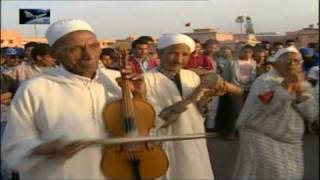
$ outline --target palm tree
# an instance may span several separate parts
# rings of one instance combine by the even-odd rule
[[[236,19],[236,23],[239,23],[240,25],[240,32],[242,35],[242,28],[244,21],[244,16],[238,16]]]

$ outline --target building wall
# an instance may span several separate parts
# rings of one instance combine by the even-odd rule
[[[184,34],[189,36],[190,37],[194,39],[198,39],[201,43],[201,44],[205,43],[206,40],[211,39],[215,39],[216,33],[217,32],[209,32],[205,33],[201,32],[202,33],[193,32],[195,33],[184,33]]]
[[[271,43],[279,42],[284,43],[287,38],[285,35],[281,36],[282,35],[275,36],[277,35],[262,35],[260,36],[261,35],[257,36],[257,39],[260,41],[267,41]]]
[[[234,35],[230,33],[226,33],[218,32],[215,34],[215,39],[220,42],[227,41],[234,41]]]
[[[287,32],[287,34],[286,34],[288,39],[293,39],[297,41],[297,47],[306,47],[308,43],[313,42],[317,43],[318,41],[319,43],[319,29],[317,28],[306,28],[301,30],[293,32]]]
[[[21,46],[24,46],[26,43],[31,42],[44,43],[48,43],[47,39],[45,38],[36,38],[29,37],[25,38],[22,38],[21,42]]]

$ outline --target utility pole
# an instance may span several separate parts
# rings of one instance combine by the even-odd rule
[[[38,33],[36,24],[34,24],[34,29],[35,37],[38,38]]]

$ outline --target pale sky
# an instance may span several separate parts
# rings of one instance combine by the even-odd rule
[[[318,17],[319,12],[318,7],[319,0],[216,0],[170,1],[139,0],[127,1],[94,1],[47,1],[43,0],[33,1],[23,1],[1,0],[1,30],[13,29],[19,31],[25,37],[31,37],[35,34],[33,25],[19,25],[19,9],[24,8],[34,8],[51,9],[51,23],[59,19],[76,18],[80,18],[87,21],[92,26],[99,38],[110,38],[123,39],[131,35],[152,35],[157,37],[163,33],[167,33],[190,32],[191,28],[212,28],[217,28],[221,31],[239,33],[239,24],[235,23],[235,18],[240,15],[252,17],[255,32],[282,32],[293,31],[308,27],[309,24],[316,24],[319,22]],[[37,25],[39,37],[44,37],[48,25]],[[191,22],[191,27],[187,29],[184,25],[188,22]]]

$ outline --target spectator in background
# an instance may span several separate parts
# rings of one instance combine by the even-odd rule
[[[245,44],[246,46],[246,43],[242,41],[237,41],[239,42],[236,42],[234,49],[234,57],[237,58],[239,57],[239,54],[241,49]]]
[[[272,53],[272,55],[276,53],[276,52],[284,47],[283,43],[279,42],[275,42],[274,44],[273,42],[272,50],[273,48]]]
[[[266,57],[270,56],[272,53],[272,47],[270,42],[268,41],[262,41],[261,46],[262,44],[262,46],[266,51]]]
[[[314,88],[319,81],[319,66],[314,66],[311,68],[310,69],[307,77],[309,82],[311,83]]]
[[[4,52],[4,64],[2,66],[3,72],[5,72],[11,69],[16,66],[20,65],[24,57],[24,53],[22,53],[22,50],[18,50],[18,48],[14,48],[10,47],[8,48],[6,48]]]
[[[319,59],[319,43],[310,42],[312,43],[308,43],[308,48],[309,48],[313,50],[313,59],[318,65],[320,64]]]
[[[219,41],[211,39],[210,39],[206,41],[205,44],[206,47],[205,48],[206,50],[211,52],[213,54],[211,55],[213,60],[217,60],[217,59],[219,56],[220,49],[220,45]]]
[[[142,39],[138,39],[132,42],[133,57],[132,55],[129,59],[129,62],[132,64],[133,68],[136,73],[141,74],[150,70],[153,68],[157,67],[159,64],[159,59],[154,59],[150,58],[149,53],[149,46],[148,42]]]
[[[235,133],[235,123],[232,118],[229,107],[231,107],[231,96],[228,94],[226,94],[220,97],[219,96],[219,101],[218,108],[216,114],[217,114],[215,118],[215,131],[217,131],[221,133],[222,137],[226,138],[227,139]],[[230,66],[233,60],[233,54],[232,49],[226,46],[223,46],[220,50],[220,56],[217,61],[218,63],[218,68],[220,73],[224,80],[228,81],[229,82],[231,81],[230,74]],[[231,139],[232,141],[232,136]]]
[[[301,47],[300,52],[302,56],[303,62],[303,72],[304,70],[305,74],[309,74],[308,73],[311,67],[316,66],[318,62],[314,61],[313,56],[314,55],[313,52],[314,52],[313,49],[307,48],[302,48]]]
[[[317,130],[319,134],[319,75],[319,66],[317,65],[318,66],[313,66],[309,71],[307,79],[312,85],[314,89],[314,94],[316,105],[315,103],[316,108],[314,109],[318,110],[315,112],[316,120],[314,123],[307,123],[307,129],[309,133],[314,134],[315,134]]]
[[[140,36],[138,39],[145,41],[148,43],[149,53],[150,58],[153,59],[158,59],[158,55],[156,49],[156,43],[152,37],[150,36]]]
[[[218,66],[218,71],[221,76],[227,81],[230,82],[230,65],[232,60],[233,62],[233,52],[231,48],[227,46],[223,46],[220,50],[220,55],[217,60]]]
[[[48,44],[41,43],[37,43],[33,48],[31,52],[31,54],[32,62],[27,64],[27,63],[20,64],[20,65],[10,69],[10,70],[6,71],[5,73],[21,83],[22,82],[29,79],[33,78],[55,66],[55,61],[51,56],[50,48]]]
[[[257,76],[258,76],[268,71],[266,70],[265,66],[266,60],[266,54],[265,50],[261,47],[260,46],[256,46],[255,48],[254,46],[253,52],[254,50],[253,59],[255,60],[256,64],[256,70]]]
[[[231,98],[232,108],[232,114],[233,122],[235,122],[238,117],[246,99],[249,92],[250,88],[256,77],[256,63],[253,59],[253,47],[250,45],[246,45],[241,48],[239,58],[231,63],[231,82],[239,86],[240,86],[244,93],[240,96],[232,96]],[[233,133],[226,138],[233,141],[236,137],[236,135],[237,134]]]
[[[231,82],[232,82],[238,85],[245,91],[249,91],[251,85],[254,80],[255,80],[256,76],[256,63],[253,58],[253,46],[249,45],[246,45],[241,48],[240,53],[239,59],[235,60],[236,61],[231,61]]]
[[[24,45],[25,55],[24,62],[28,63],[32,63],[32,59],[31,54],[32,49],[36,46],[35,45],[39,44],[35,42],[29,42]]]
[[[201,54],[201,49],[202,49],[200,41],[196,39],[193,39],[195,43],[195,49],[192,53],[190,57],[186,63],[186,68],[191,70],[198,74],[200,76],[204,75],[210,72],[213,68],[211,60],[210,55],[205,55]]]
[[[2,141],[2,136],[7,123],[9,119],[9,110],[11,102],[12,99],[15,93],[18,86],[18,83],[13,79],[9,76],[4,74],[1,71],[1,76],[0,80],[1,84],[0,89],[1,87],[1,101],[0,99],[1,107],[1,139]],[[1,180],[8,180],[10,179],[15,180],[14,177],[15,175],[17,178],[17,174],[12,172],[7,166],[7,164],[1,160]]]
[[[296,41],[293,39],[289,39],[285,41],[285,47],[287,47],[294,46],[295,48],[296,44]]]
[[[1,47],[0,59],[0,63],[1,67],[0,65],[1,69],[1,72],[5,71],[4,67],[6,59],[5,54],[5,50],[6,52],[7,47]]]
[[[111,48],[105,48],[101,50],[103,51],[102,52],[100,56],[100,60],[102,63],[104,68],[118,70],[119,68],[120,63],[119,60],[120,56],[119,55],[116,51]]]
[[[209,73],[212,72],[220,73],[218,67],[217,58],[218,60],[219,54],[219,42],[215,40],[211,39],[208,39],[204,44],[204,49],[203,54],[211,65],[212,68],[210,69],[206,69],[200,73],[197,74],[202,75],[204,75]],[[215,126],[215,121],[218,109],[219,102],[219,98],[218,96],[214,96],[208,105],[208,111],[206,119],[206,127],[207,131],[213,130],[213,129]]]

